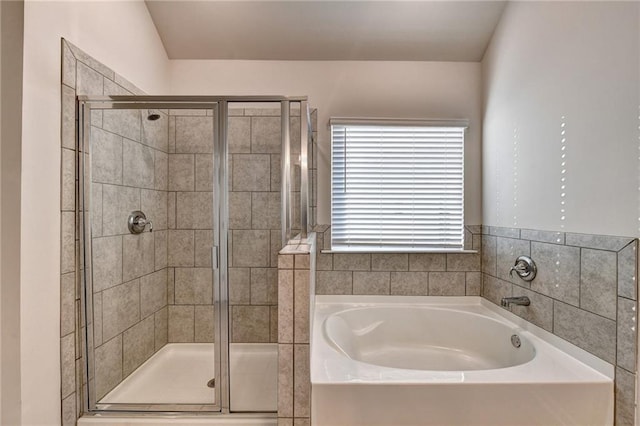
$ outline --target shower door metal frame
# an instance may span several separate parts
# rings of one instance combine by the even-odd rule
[[[124,414],[140,415],[152,412],[157,414],[176,415],[184,413],[208,415],[224,414],[236,417],[275,416],[274,412],[260,413],[230,413],[230,373],[229,354],[230,332],[229,325],[228,248],[229,217],[228,210],[228,161],[227,124],[229,103],[257,103],[280,102],[282,110],[282,123],[290,112],[290,102],[300,104],[301,130],[301,184],[306,183],[308,178],[307,150],[311,134],[307,97],[261,96],[78,96],[78,100],[79,194],[77,215],[80,219],[80,254],[83,260],[79,279],[85,281],[81,288],[81,311],[84,319],[93,314],[93,294],[91,245],[86,245],[87,238],[91,239],[91,225],[80,212],[90,211],[91,199],[90,187],[91,177],[90,163],[86,154],[90,153],[90,111],[93,106],[99,109],[204,109],[213,111],[212,119],[217,126],[214,135],[214,195],[213,199],[214,229],[214,246],[217,259],[212,259],[215,327],[214,331],[215,351],[214,368],[216,380],[214,404],[101,404],[99,408],[95,396],[90,394],[88,382],[83,387],[83,414],[117,415]],[[285,228],[290,226],[292,218],[289,186],[284,181],[290,181],[291,157],[283,153],[282,158],[283,171],[287,171],[281,178],[283,192],[282,197],[287,199],[288,206],[283,206],[283,237],[292,237]],[[308,192],[306,186],[300,193],[301,236],[306,238],[308,229]],[[85,351],[84,370],[85,377],[90,377],[88,355],[94,349],[89,340],[93,333],[85,319],[86,326],[82,338]],[[282,129],[282,145],[288,153],[290,149],[289,121]]]

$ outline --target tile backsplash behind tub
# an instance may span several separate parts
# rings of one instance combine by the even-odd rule
[[[510,306],[511,312],[536,325],[578,346],[615,366],[616,425],[634,425],[636,359],[637,353],[637,240],[633,238],[482,226],[482,296],[499,306],[501,297],[526,296],[532,301],[530,306]],[[509,269],[519,255],[530,255],[536,264],[539,272],[532,282],[509,276]]]

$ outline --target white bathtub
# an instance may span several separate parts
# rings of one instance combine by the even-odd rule
[[[312,403],[312,424],[317,426],[362,425],[510,425],[611,425],[613,421],[613,366],[492,304],[478,297],[322,296],[317,296],[313,323],[311,361]]]

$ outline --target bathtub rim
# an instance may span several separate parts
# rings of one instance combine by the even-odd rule
[[[372,296],[354,295],[316,295],[311,324],[311,385],[348,384],[440,384],[463,383],[468,384],[491,383],[520,383],[514,376],[520,373],[530,376],[531,381],[521,382],[530,383],[613,382],[615,366],[559,337],[523,319],[479,296],[401,296],[379,295]],[[407,370],[373,365],[350,359],[339,353],[324,339],[323,322],[331,314],[359,307],[374,306],[397,306],[418,304],[444,308],[471,308],[483,310],[489,317],[506,323],[515,328],[534,343],[537,354],[532,361],[516,366],[492,370],[468,371],[443,371]],[[579,378],[571,377],[575,370],[564,373],[560,369],[558,377],[545,376],[542,380],[531,379],[537,369],[544,368],[543,362],[556,359],[570,367],[572,357],[581,364],[575,368],[585,373],[589,377]],[[488,380],[488,375],[492,372],[506,373],[496,382]],[[384,378],[379,377],[374,380],[370,377],[375,374],[375,370],[383,373]],[[533,367],[535,371],[525,371]]]

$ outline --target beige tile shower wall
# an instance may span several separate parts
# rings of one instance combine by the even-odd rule
[[[501,298],[512,296],[529,296],[531,306],[510,306],[512,312],[530,322],[588,351],[615,366],[616,425],[633,425],[635,420],[635,390],[637,347],[637,240],[633,238],[554,232],[515,228],[485,227],[482,236],[482,270],[483,281],[482,296],[499,306]],[[530,283],[508,275],[509,269],[519,255],[530,255],[537,265],[538,276]]]
[[[91,116],[91,148],[92,192],[90,217],[92,226],[94,348],[95,352],[95,393],[98,400],[116,386],[167,342],[167,183],[168,117],[162,111],[160,120],[148,121],[146,110],[104,110]],[[78,66],[78,80],[84,87],[85,93],[94,94],[102,83],[104,93],[131,94],[126,89],[108,80],[101,81],[98,72],[83,66]],[[142,210],[153,223],[153,231],[135,235],[130,233],[127,227],[128,214],[135,210]]]
[[[92,116],[92,155],[93,176],[90,212],[84,212],[86,219],[92,222],[94,269],[93,307],[89,307],[87,323],[91,341],[95,343],[96,359],[90,371],[89,381],[97,387],[98,398],[125,377],[165,343],[167,334],[166,295],[166,184],[167,132],[161,121],[145,122],[139,114],[112,111],[107,113],[95,112]],[[82,259],[79,252],[80,220],[78,189],[78,148],[76,144],[77,117],[75,95],[109,95],[140,94],[139,90],[119,75],[69,43],[62,41],[62,92],[61,143],[62,149],[61,182],[62,237],[61,244],[61,370],[62,425],[74,424],[82,410],[82,398],[87,381],[83,373],[83,353],[85,322],[81,320],[81,291]],[[143,209],[154,222],[154,232],[133,236],[125,229],[129,210]]]
[[[231,312],[230,322],[231,342],[277,342],[278,318],[278,253],[281,248],[281,126],[280,108],[230,108],[229,121],[229,229],[229,285]],[[298,182],[292,186],[293,210],[294,221],[299,229],[299,160],[296,166],[295,158],[300,158],[300,110],[292,107],[290,125],[293,182]]]
[[[214,342],[213,280],[211,260],[211,249],[213,241],[213,156],[214,118],[208,110],[169,110],[168,168],[167,185],[167,226],[168,304],[168,341],[172,343]]]
[[[322,253],[322,250],[330,248],[330,227],[326,225],[317,225],[314,229],[317,234],[317,251],[316,294],[404,295],[447,296],[480,295],[481,269],[481,227],[476,225],[465,226],[465,248],[478,253]]]

